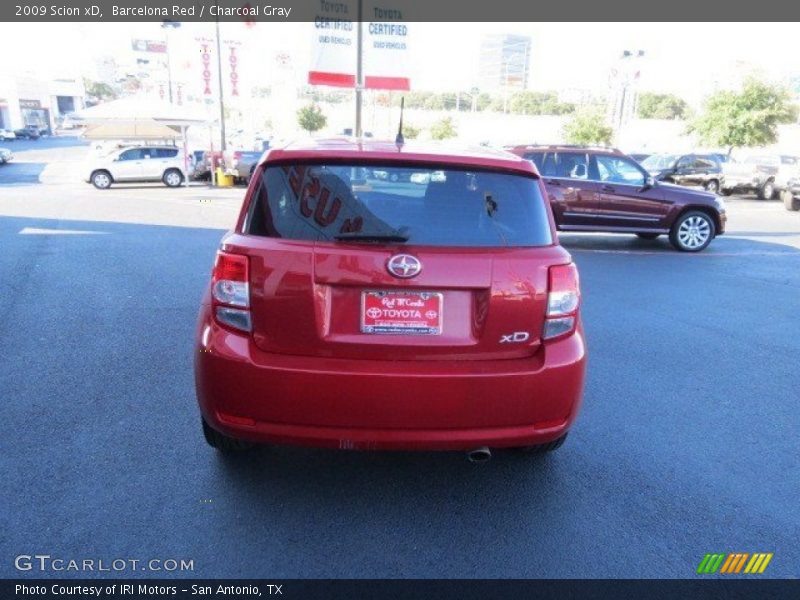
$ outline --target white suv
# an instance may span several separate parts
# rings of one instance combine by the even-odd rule
[[[179,187],[186,177],[184,156],[177,147],[163,146],[136,146],[118,149],[104,156],[92,164],[86,175],[85,181],[92,184],[99,189],[107,189],[115,182],[142,182],[161,181],[169,187]]]

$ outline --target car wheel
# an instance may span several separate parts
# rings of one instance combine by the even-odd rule
[[[214,429],[202,418],[202,425],[204,437],[206,441],[210,446],[223,453],[230,453],[243,451],[251,448],[253,444],[246,441],[233,438],[223,434]]]
[[[759,199],[766,200],[770,200],[774,197],[775,191],[775,187],[773,181],[766,181],[763,186],[759,189],[757,194]]]
[[[108,189],[111,185],[113,180],[110,174],[106,171],[98,171],[92,174],[91,180],[94,186],[98,189]]]
[[[670,233],[670,241],[675,248],[681,251],[690,252],[697,252],[706,248],[715,236],[715,225],[713,220],[708,214],[698,211],[689,211],[680,216],[674,224]]]
[[[792,211],[796,211],[800,210],[800,199],[794,197],[794,195],[790,191],[786,190],[782,193],[782,199],[786,210]]]
[[[712,193],[717,194],[719,191],[719,182],[716,180],[711,179],[707,182],[705,186],[705,190]]]
[[[166,186],[171,187],[176,187],[180,186],[183,182],[183,177],[181,173],[176,169],[169,169],[164,173],[163,180]]]
[[[528,454],[541,454],[554,451],[562,446],[567,438],[568,432],[564,434],[564,435],[557,439],[548,443],[517,448],[519,450]]]
[[[656,233],[638,233],[636,234],[639,238],[643,239],[648,240],[654,240],[658,238],[660,234]]]

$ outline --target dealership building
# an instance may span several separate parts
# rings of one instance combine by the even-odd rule
[[[0,73],[0,129],[18,129],[28,125],[35,125],[42,129],[54,130],[61,122],[64,116],[84,108],[85,89],[81,78],[55,78],[51,79],[39,77],[33,74],[12,74]]]

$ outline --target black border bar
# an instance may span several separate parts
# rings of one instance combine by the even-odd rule
[[[283,580],[163,579],[138,580],[106,579],[21,579],[0,581],[0,598],[7,600],[23,598],[59,600],[108,599],[167,599],[182,600],[203,598],[232,599],[276,598],[291,600],[344,600],[395,599],[480,600],[518,598],[565,600],[570,599],[613,600],[625,598],[639,598],[649,600],[699,598],[721,599],[736,598],[800,598],[800,580],[721,578],[706,579],[630,580],[421,580],[332,580],[316,579],[310,580],[288,579]],[[101,588],[101,594],[89,593],[66,594],[68,590],[82,587]],[[17,586],[40,587],[45,593],[21,593]],[[213,594],[192,594],[193,586],[210,587]],[[228,594],[216,593],[220,586],[230,586],[235,592]],[[123,593],[123,585],[132,586],[133,593]],[[62,588],[64,593],[52,593]],[[238,586],[243,593],[235,593]],[[260,595],[252,592],[255,587]]]
[[[364,0],[364,21],[448,22],[557,22],[737,22],[800,21],[800,3],[783,0],[760,0],[756,2],[721,3],[714,0],[670,0],[659,2],[636,0],[572,0],[568,2],[512,0]],[[356,19],[357,0],[144,0],[3,0],[0,4],[0,22],[155,22],[164,20],[241,22],[246,20],[275,23],[286,22],[312,22],[322,14],[351,21]],[[211,8],[238,9],[244,6],[258,9],[258,15],[222,14]],[[452,38],[458,31],[443,31],[443,39]],[[581,40],[564,40],[578,45]],[[680,38],[680,28],[676,26],[676,36]],[[711,28],[708,35],[715,35]]]

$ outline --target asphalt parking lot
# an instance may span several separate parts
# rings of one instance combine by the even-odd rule
[[[773,552],[770,577],[800,577],[800,462],[798,401],[800,341],[800,213],[787,213],[779,201],[730,200],[729,231],[698,256],[673,252],[665,239],[648,242],[625,235],[565,235],[562,240],[580,267],[590,359],[582,413],[567,443],[551,456],[536,458],[500,451],[488,465],[471,465],[458,453],[368,453],[268,447],[229,460],[216,455],[202,439],[193,388],[192,343],[198,305],[222,230],[233,222],[243,191],[196,186],[173,191],[157,185],[117,187],[101,192],[75,179],[84,148],[67,139],[7,144],[17,155],[15,162],[0,168],[0,386],[5,418],[0,421],[2,491],[0,577],[81,576],[71,572],[21,573],[14,569],[13,556],[39,553],[67,559],[192,559],[195,577],[602,577],[689,578],[707,552]],[[150,571],[116,575],[163,576]]]

